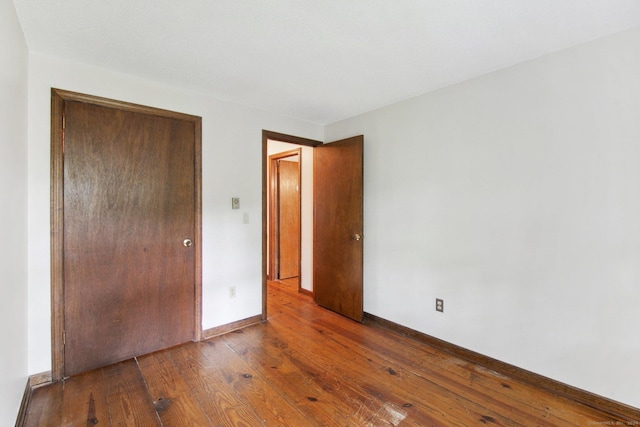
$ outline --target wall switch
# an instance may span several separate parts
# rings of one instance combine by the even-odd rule
[[[243,224],[248,224],[249,222],[249,213],[243,213]]]
[[[228,288],[228,294],[230,299],[235,298],[236,296],[236,287],[234,286],[232,286]]]
[[[239,209],[240,207],[240,199],[238,197],[234,197],[233,199],[232,197],[232,209]]]
[[[436,311],[441,312],[445,311],[444,310],[444,303],[443,299],[436,298]]]

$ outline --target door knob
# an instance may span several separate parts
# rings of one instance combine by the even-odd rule
[[[191,247],[193,243],[192,240],[187,238],[183,240],[183,245],[186,247]]]
[[[356,233],[353,236],[353,240],[358,241],[359,241],[363,238],[362,237],[360,234]]]

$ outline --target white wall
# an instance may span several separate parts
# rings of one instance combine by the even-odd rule
[[[14,425],[27,380],[27,256],[27,200],[26,196],[27,176],[27,47],[11,0],[0,0],[0,95],[0,171],[0,242],[0,270],[2,274],[0,281],[0,340],[3,349],[0,353],[0,425]]]
[[[303,146],[277,141],[268,140],[268,156],[275,154],[297,149],[301,149],[301,185],[300,185],[301,197],[301,287],[309,291],[313,291],[313,157],[314,151],[313,147]]]
[[[203,121],[203,328],[207,329],[261,314],[262,278],[262,210],[262,129],[317,139],[321,139],[323,130],[320,126],[208,98],[202,95],[98,68],[66,61],[31,52],[29,56],[29,219],[29,372],[33,374],[50,370],[50,262],[49,215],[50,89],[54,87],[201,116]],[[231,210],[231,197],[241,198],[241,210]],[[228,299],[228,288],[236,285],[236,299]],[[246,211],[250,216],[250,224],[243,224],[242,215]]]
[[[640,338],[638,316],[640,300],[640,29],[634,29],[327,126],[325,140],[365,134],[365,311],[478,352],[607,397],[640,407]],[[445,313],[434,311],[435,297],[444,298]]]

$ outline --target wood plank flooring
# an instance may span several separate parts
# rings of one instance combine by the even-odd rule
[[[27,412],[25,426],[385,426],[553,426],[640,425],[640,420],[614,419],[602,412],[558,397],[442,352],[425,344],[380,328],[359,324],[318,307],[308,297],[296,293],[297,285],[292,282],[274,282],[269,285],[269,318],[267,322],[198,343],[190,343],[82,374],[62,382],[34,389]]]

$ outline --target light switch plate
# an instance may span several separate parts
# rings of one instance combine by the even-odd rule
[[[233,199],[232,197],[232,209],[239,209],[240,207],[240,199],[238,197],[234,197]]]

